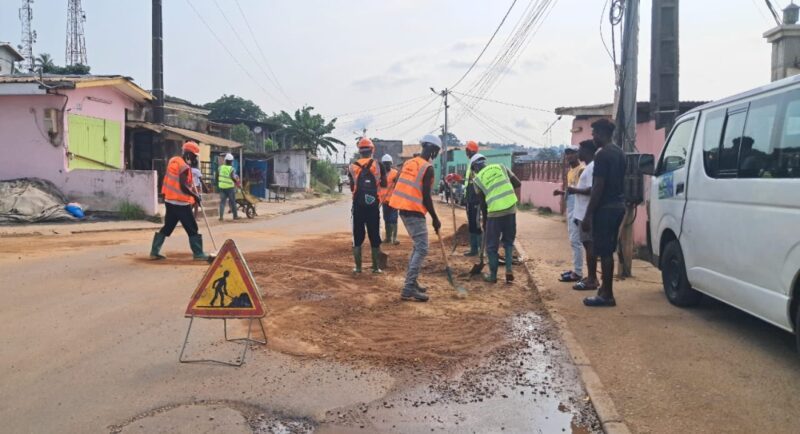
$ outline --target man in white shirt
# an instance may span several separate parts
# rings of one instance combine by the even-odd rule
[[[575,225],[580,232],[580,238],[586,252],[586,259],[588,275],[587,277],[572,287],[576,290],[596,290],[599,284],[597,277],[597,259],[593,252],[593,248],[592,235],[591,231],[583,231],[581,225],[582,222],[585,217],[590,198],[593,179],[594,167],[594,156],[597,149],[596,145],[593,140],[587,140],[580,143],[578,153],[579,159],[585,163],[585,167],[580,177],[576,186],[567,188],[567,194],[571,194],[575,195],[575,203],[572,214],[572,220],[570,224]]]

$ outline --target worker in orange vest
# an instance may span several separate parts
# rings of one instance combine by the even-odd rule
[[[396,245],[400,243],[397,240],[397,233],[398,211],[390,206],[388,202],[392,191],[396,183],[400,173],[392,167],[393,161],[391,155],[385,154],[381,159],[381,163],[383,171],[386,175],[387,181],[387,187],[379,189],[379,194],[382,206],[382,210],[385,227],[385,238],[382,242]]]
[[[422,151],[419,157],[415,157],[403,164],[399,177],[388,204],[393,208],[399,210],[399,214],[410,237],[413,241],[413,246],[401,296],[402,301],[413,301],[426,302],[429,298],[425,288],[420,286],[418,282],[419,274],[425,258],[428,252],[428,233],[425,214],[430,213],[434,230],[438,235],[441,224],[436,214],[431,196],[434,180],[434,170],[430,161],[437,156],[441,148],[441,140],[437,136],[428,134],[421,139]]]
[[[381,239],[380,234],[380,206],[379,189],[387,187],[386,175],[381,169],[380,165],[372,158],[374,151],[374,145],[369,138],[364,137],[359,140],[358,147],[361,158],[351,164],[348,173],[350,187],[353,199],[351,213],[353,237],[353,253],[355,264],[353,273],[361,273],[362,259],[362,246],[365,236],[369,237],[372,256],[372,273],[382,273],[379,264]]]
[[[192,205],[196,203],[201,206],[201,198],[194,188],[191,166],[198,159],[200,151],[198,144],[194,142],[188,141],[182,145],[182,155],[173,157],[169,160],[162,184],[162,193],[164,197],[166,212],[164,226],[154,235],[150,255],[151,259],[158,260],[167,258],[159,253],[164,242],[172,233],[179,221],[189,237],[190,246],[195,260],[207,261],[212,258],[203,251],[202,235],[198,233],[198,226],[192,211]]]

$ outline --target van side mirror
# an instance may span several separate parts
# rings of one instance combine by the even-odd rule
[[[655,159],[653,154],[640,154],[638,164],[638,170],[641,174],[653,176],[655,172]]]

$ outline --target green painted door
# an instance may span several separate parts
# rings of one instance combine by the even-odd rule
[[[121,126],[119,122],[103,119],[71,114],[68,117],[69,139],[68,146],[71,154],[68,166],[69,170],[76,169],[112,170],[121,168]]]

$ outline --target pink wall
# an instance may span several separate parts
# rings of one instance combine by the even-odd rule
[[[68,136],[68,128],[67,115],[71,114],[117,121],[120,125],[120,144],[124,144],[125,124],[125,110],[133,110],[134,102],[129,98],[112,87],[105,86],[103,87],[81,88],[63,92],[69,98],[64,119],[64,128]],[[120,161],[124,163],[124,146],[120,145]],[[70,146],[67,142],[67,151]]]
[[[561,184],[552,182],[542,181],[521,181],[522,185],[520,195],[520,201],[524,203],[532,203],[537,207],[549,207],[554,213],[560,213],[561,209],[561,201],[560,196],[553,196],[553,191],[557,189],[561,189]]]
[[[23,177],[37,177],[54,181],[59,180],[66,169],[63,141],[60,136],[54,145],[50,143],[44,131],[43,120],[44,110],[48,108],[62,109],[64,97],[49,95],[39,96],[0,96],[0,156],[0,179],[11,179]]]
[[[155,215],[158,211],[158,198],[156,194],[157,182],[157,171],[105,170],[88,170],[82,169],[68,172],[59,186],[64,194],[72,200],[80,203],[90,210],[117,211],[122,202],[126,201],[137,204],[149,215]]]

